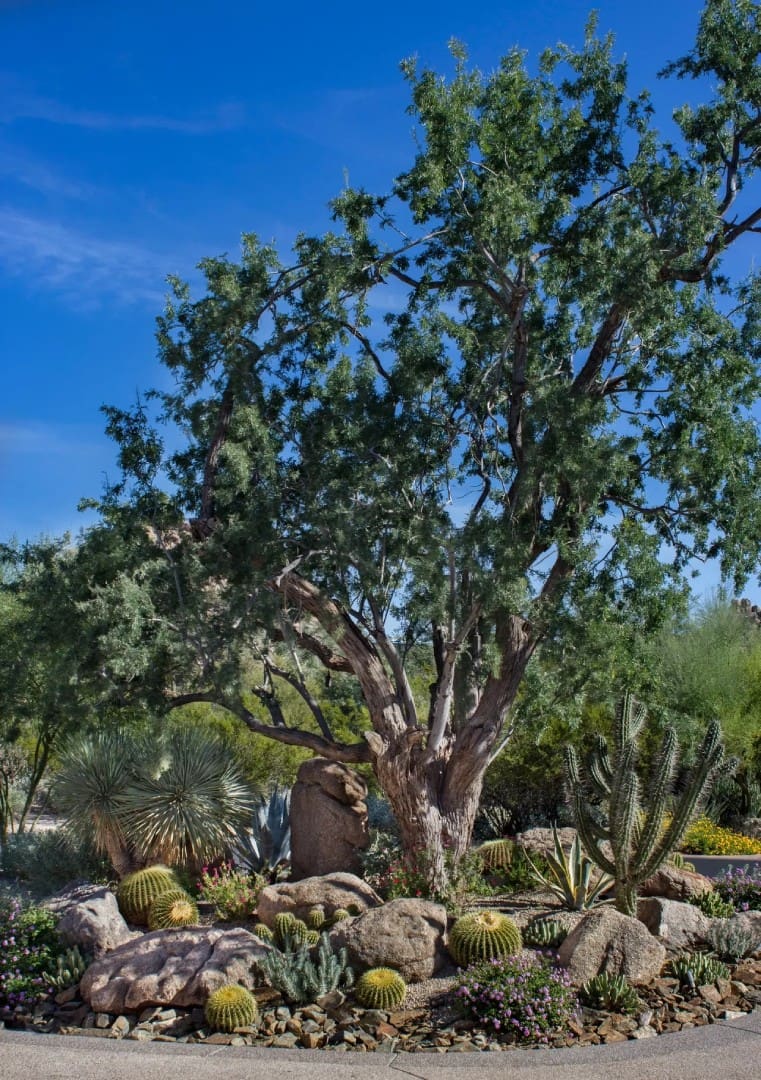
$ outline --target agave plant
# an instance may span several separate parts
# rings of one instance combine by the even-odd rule
[[[601,901],[602,896],[614,883],[613,877],[601,872],[593,879],[594,863],[583,851],[578,835],[574,839],[569,855],[563,850],[556,827],[553,825],[554,855],[545,856],[548,867],[547,875],[543,873],[528,859],[534,879],[546,887],[570,910],[587,910]]]
[[[291,852],[290,801],[291,791],[275,788],[267,798],[263,797],[254,812],[251,826],[240,830],[231,849],[231,854],[236,863],[252,872],[274,878],[280,865],[290,859]]]
[[[128,831],[138,845],[152,857],[172,865],[181,864],[195,866],[224,854],[236,834],[236,830],[251,812],[254,799],[253,793],[222,743],[195,729],[181,729],[170,738],[166,747],[166,755],[159,769],[151,773],[142,770],[128,786],[119,799],[120,811]]]

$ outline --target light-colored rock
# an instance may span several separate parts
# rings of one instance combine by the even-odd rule
[[[327,917],[331,918],[336,909],[346,909],[353,905],[362,911],[379,906],[383,901],[368,884],[355,875],[346,873],[334,873],[308,878],[298,881],[266,886],[260,894],[257,907],[258,920],[273,928],[275,916],[281,912],[291,912],[298,918],[305,918],[311,908],[319,905],[324,908]]]
[[[530,854],[534,853],[545,857],[549,855],[554,856],[555,849],[554,844],[553,829],[536,827],[525,831],[516,835],[515,840],[516,845],[522,848]],[[569,853],[576,836],[576,829],[569,827],[557,829],[559,839],[564,852]]]
[[[674,901],[686,901],[691,897],[706,892],[712,892],[714,887],[711,879],[700,874],[672,866],[664,863],[655,874],[641,885],[638,890],[639,895],[643,897],[655,896]]]
[[[59,917],[58,932],[64,944],[70,947],[77,946],[83,952],[96,958],[140,936],[138,932],[130,931],[119,910],[115,895],[104,886],[84,885],[71,888],[48,900],[45,906]]]
[[[355,919],[337,924],[330,934],[331,943],[335,948],[346,947],[351,965],[360,970],[380,966],[394,967],[408,982],[417,982],[433,977],[449,960],[446,945],[447,913],[443,906],[423,900],[402,898],[367,911]]]
[[[304,762],[299,769],[296,782],[292,790],[290,811],[291,829],[291,879],[295,880],[336,872],[359,873],[361,869],[360,853],[369,845],[366,783],[355,771],[343,764],[314,757]]]
[[[139,1011],[149,1006],[176,1006],[184,1008],[203,1005],[211,992],[227,982],[239,983],[250,989],[260,983],[259,964],[262,958],[272,948],[243,929],[194,928],[179,930],[166,930],[149,933],[110,952],[88,968],[80,984],[80,994],[95,1012],[115,1014]]]
[[[641,898],[638,903],[637,917],[669,950],[676,951],[688,950],[709,945],[712,920],[694,905],[655,896]]]
[[[638,919],[627,916],[606,905],[588,912],[560,946],[558,955],[560,964],[568,969],[572,981],[578,985],[603,972],[625,975],[635,982],[646,982],[658,975],[665,962],[666,950]]]

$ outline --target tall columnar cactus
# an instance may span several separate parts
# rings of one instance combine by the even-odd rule
[[[567,775],[576,825],[584,847],[597,866],[615,879],[617,909],[628,915],[636,915],[637,888],[653,874],[679,844],[701,800],[708,792],[723,753],[718,722],[709,725],[693,767],[679,795],[672,802],[673,782],[677,764],[678,746],[674,729],[667,729],[656,757],[652,776],[644,789],[637,771],[637,742],[646,718],[646,709],[627,692],[616,709],[614,728],[614,754],[611,758],[606,740],[599,735],[583,778],[576,752],[568,746],[565,752]],[[588,797],[590,793],[601,800],[607,810],[607,824],[601,826],[591,813]],[[611,858],[601,847],[606,840],[610,844]]]

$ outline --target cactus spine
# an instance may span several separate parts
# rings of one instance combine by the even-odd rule
[[[468,913],[456,921],[450,934],[448,948],[458,966],[465,967],[475,962],[512,955],[519,952],[522,946],[521,933],[513,921],[501,913],[492,911],[481,911]]]
[[[148,926],[150,930],[177,928],[195,924],[199,922],[199,914],[197,906],[192,899],[184,890],[174,889],[159,895],[150,907],[148,915]]]
[[[237,1028],[251,1026],[256,1022],[258,1012],[255,1000],[248,990],[238,984],[230,984],[221,987],[210,995],[205,1006],[205,1017],[210,1027],[221,1032],[232,1032]]]
[[[155,865],[127,875],[119,884],[116,895],[119,908],[127,921],[140,925],[147,925],[150,908],[160,894],[179,888],[179,884],[172,871],[165,866]]]
[[[570,746],[565,749],[566,769],[574,814],[579,835],[586,851],[597,866],[615,879],[617,909],[628,915],[636,915],[637,887],[649,878],[678,846],[701,800],[708,791],[723,753],[718,722],[710,723],[697,755],[696,762],[674,807],[670,823],[664,828],[665,817],[671,800],[678,750],[676,736],[672,727],[666,730],[651,779],[644,795],[637,771],[637,739],[645,723],[646,709],[627,692],[617,707],[614,725],[614,756],[612,761],[606,740],[599,735],[583,780],[576,752]],[[589,790],[607,805],[607,824],[601,827],[592,816],[587,798]],[[612,859],[603,853],[601,845],[605,840],[611,845]]]
[[[388,1011],[399,1007],[406,996],[407,989],[405,981],[399,973],[389,968],[382,967],[369,970],[361,976],[357,983],[355,992],[357,1000],[363,1007]]]

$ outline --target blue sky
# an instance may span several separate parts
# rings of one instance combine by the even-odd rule
[[[298,231],[319,229],[329,222],[325,204],[341,189],[346,171],[352,183],[381,191],[413,155],[407,91],[397,65],[411,53],[438,70],[447,69],[447,40],[454,35],[467,43],[473,62],[488,70],[516,43],[534,55],[559,40],[579,44],[590,3],[582,1],[473,3],[387,0],[382,6],[341,3],[176,3],[136,0],[124,5],[83,0],[0,0],[0,352],[5,390],[0,401],[0,539],[76,530],[85,521],[75,508],[80,497],[97,495],[114,461],[99,409],[103,403],[125,405],[160,378],[153,335],[168,272],[192,278],[194,265],[204,256],[237,251],[240,232],[253,231],[286,249]],[[630,66],[632,87],[650,86],[668,114],[674,89],[655,85],[655,73],[669,60],[689,49],[701,4],[696,0],[597,0],[601,30],[613,30]],[[717,582],[711,570],[698,583],[705,590]]]

